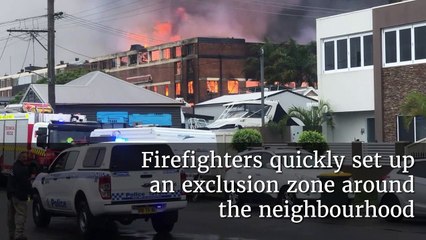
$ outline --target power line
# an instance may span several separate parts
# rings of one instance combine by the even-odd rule
[[[149,43],[153,43],[155,44],[159,42],[163,42],[165,40],[157,39],[136,33],[128,32],[123,30],[117,29],[110,27],[84,19],[80,18],[67,14],[65,15],[67,20],[68,19],[82,26],[93,30],[97,30],[102,32],[104,33],[108,33],[116,35],[121,37],[130,38],[140,41],[148,41]]]
[[[73,50],[67,48],[60,45],[56,43],[55,46],[56,46],[64,50],[78,55],[81,56],[88,58],[93,58],[93,57],[83,54]],[[46,40],[48,40],[45,37],[41,36],[40,37],[42,38]]]
[[[9,33],[9,37],[8,37],[4,46],[2,52],[0,56],[0,63],[3,56],[8,43],[10,38],[10,34]]]
[[[31,41],[28,41],[28,43],[24,59],[24,61],[23,61],[21,69],[24,69],[25,64],[27,57],[30,46]]]

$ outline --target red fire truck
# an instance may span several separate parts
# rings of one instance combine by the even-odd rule
[[[33,167],[39,168],[49,166],[55,156],[63,150],[78,143],[87,143],[91,133],[94,129],[99,128],[99,124],[87,122],[85,115],[42,113],[35,111],[36,112],[13,113],[6,113],[0,114],[0,175],[4,176],[9,174],[15,160],[20,152],[27,152],[29,157],[33,160]]]

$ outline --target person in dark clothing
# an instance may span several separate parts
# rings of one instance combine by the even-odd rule
[[[24,234],[25,226],[27,215],[28,200],[30,199],[31,191],[30,171],[28,167],[29,163],[30,163],[27,152],[21,152],[18,157],[17,161],[14,163],[11,174],[8,179],[7,189],[8,207],[8,216],[9,238],[11,240],[25,240],[27,239]]]

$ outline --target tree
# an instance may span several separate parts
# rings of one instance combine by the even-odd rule
[[[77,68],[79,69],[67,70],[56,75],[56,84],[60,85],[65,84],[69,82],[90,72],[90,70],[89,69],[81,68]],[[18,93],[8,102],[11,104],[20,103],[21,100],[25,92],[26,91],[22,91]],[[48,83],[48,79],[46,78],[42,78],[35,83],[40,84],[46,84]]]
[[[260,71],[259,56],[260,48],[264,47],[265,71],[265,80],[267,84],[274,84],[276,81],[283,84],[295,81],[297,86],[300,86],[302,82],[307,82],[312,85],[316,80],[316,43],[312,42],[306,45],[298,45],[292,38],[286,42],[279,44],[274,44],[266,40],[264,44],[258,44],[253,46],[250,50],[250,56],[247,60],[243,72],[247,78],[260,79]]]
[[[321,131],[322,125],[326,124],[329,126],[334,127],[334,121],[332,116],[333,112],[330,106],[327,102],[320,100],[318,106],[313,106],[309,109],[300,107],[292,106],[294,107],[289,108],[288,115],[290,117],[294,117],[298,119],[303,122],[305,131],[310,130]]]
[[[25,92],[23,91],[21,91],[17,93],[9,102],[9,104],[16,104],[20,103],[21,100]]]
[[[426,94],[422,93],[418,91],[414,90],[407,95],[403,101],[402,106],[401,104],[400,111],[403,116],[404,116],[403,121],[406,128],[409,129],[410,126],[415,116],[421,116],[426,117]]]
[[[90,72],[90,70],[85,68],[79,68],[71,70],[66,70],[63,72],[58,73],[56,76],[56,84],[60,85],[65,84]],[[46,78],[44,78],[39,80],[35,83],[40,84],[46,84],[48,83],[48,79]]]

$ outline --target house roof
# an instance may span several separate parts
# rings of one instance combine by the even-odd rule
[[[181,105],[183,104],[170,98],[140,87],[99,71],[93,71],[64,85],[56,85],[56,103],[65,105],[76,104],[138,104],[147,105],[154,104],[177,105]],[[48,101],[48,84],[31,84],[25,95],[31,90],[39,97],[41,101],[47,103]]]

